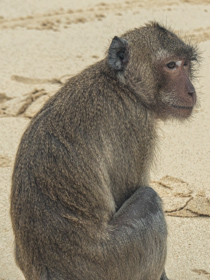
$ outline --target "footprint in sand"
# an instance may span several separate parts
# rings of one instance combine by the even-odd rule
[[[163,201],[163,205],[165,213],[170,216],[186,217],[210,216],[210,198],[204,193],[193,193],[193,187],[187,183],[177,178],[175,178],[170,176],[166,176],[161,179],[157,181],[152,182],[151,185],[159,194]]]

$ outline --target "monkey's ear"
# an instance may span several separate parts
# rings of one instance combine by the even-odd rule
[[[125,67],[128,61],[128,43],[125,39],[115,36],[112,41],[108,52],[108,61],[110,66],[114,69],[120,71],[124,70]]]

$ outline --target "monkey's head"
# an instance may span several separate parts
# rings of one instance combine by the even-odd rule
[[[141,101],[146,107],[154,112],[158,118],[165,119],[170,117],[174,117],[180,119],[184,119],[190,116],[196,103],[196,94],[195,89],[191,81],[193,77],[193,66],[198,60],[198,56],[196,48],[190,45],[185,43],[173,33],[156,23],[152,23],[143,27],[127,32],[121,37],[114,36],[108,52],[108,64],[113,70],[118,80],[129,88]]]

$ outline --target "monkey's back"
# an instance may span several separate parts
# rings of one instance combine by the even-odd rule
[[[152,158],[151,148],[154,144],[156,138],[152,123],[145,116],[145,109],[131,93],[124,87],[119,85],[117,81],[105,71],[104,61],[101,61],[70,80],[55,96],[51,98],[39,113],[35,116],[22,138],[16,158],[12,182],[11,205],[11,213],[16,245],[16,256],[18,264],[27,275],[28,271],[34,271],[34,279],[40,275],[47,273],[42,267],[50,267],[58,273],[55,279],[59,279],[59,270],[63,273],[63,277],[73,277],[70,279],[82,279],[75,268],[85,263],[84,274],[86,269],[97,271],[97,261],[101,243],[106,237],[106,228],[114,213],[135,190],[138,186],[148,184],[148,175],[145,171]]]

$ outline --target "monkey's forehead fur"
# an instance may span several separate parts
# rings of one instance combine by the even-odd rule
[[[198,52],[197,47],[190,44],[188,44],[175,34],[169,29],[167,29],[163,26],[156,22],[150,22],[144,26],[127,32],[120,37],[124,39],[128,42],[128,45],[136,45],[137,49],[144,50],[144,54],[153,55],[154,59],[158,59],[165,58],[172,55],[185,58],[189,60],[193,60],[198,61]]]

